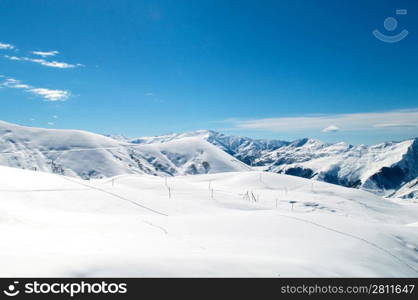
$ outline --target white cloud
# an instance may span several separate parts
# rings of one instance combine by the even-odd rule
[[[80,64],[71,64],[64,62],[50,61],[44,60],[46,59],[35,58],[21,57],[5,55],[4,57],[10,60],[17,61],[27,61],[37,63],[41,65],[51,67],[64,69],[71,68],[81,67],[84,65]]]
[[[418,109],[411,109],[409,110],[402,110],[382,112],[366,113],[339,114],[319,115],[308,115],[296,117],[289,117],[271,118],[248,120],[231,120],[235,128],[244,129],[264,130],[278,132],[292,132],[313,130],[329,132],[330,124],[345,131],[380,130],[391,128],[403,128],[407,127],[418,128]]]
[[[54,126],[55,124],[52,122],[51,122],[46,123],[50,126]]]
[[[45,58],[45,57],[54,56],[60,53],[57,51],[32,51],[31,53],[35,55],[41,56]]]
[[[11,50],[15,48],[15,46],[10,44],[5,43],[1,43],[0,41],[0,49],[3,50]]]
[[[11,88],[22,89],[27,89],[31,88],[31,86],[24,84],[23,84],[18,80],[11,78],[7,78],[1,85],[5,87]]]
[[[327,127],[322,130],[322,132],[328,133],[329,132],[336,132],[340,131],[340,128],[338,126],[334,125],[331,125]]]
[[[21,81],[13,78],[6,78],[1,84],[0,82],[0,87],[12,88],[17,89],[22,89],[25,91],[34,95],[42,97],[44,100],[53,102],[58,101],[66,101],[71,95],[70,91],[62,90],[55,90],[51,89],[34,87],[30,85],[21,83]],[[4,76],[0,76],[4,78]]]
[[[63,101],[67,100],[70,96],[70,92],[63,90],[55,90],[44,88],[33,88],[27,91],[31,92],[30,93],[43,97],[45,100],[53,102],[58,101]]]

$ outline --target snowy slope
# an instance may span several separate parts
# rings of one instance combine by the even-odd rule
[[[225,173],[165,178],[146,175],[124,175],[109,179],[87,181],[46,173],[0,167],[0,229],[2,236],[0,247],[0,276],[18,277],[27,276],[259,276],[355,276],[416,277],[418,268],[418,233],[416,229],[418,210],[417,205],[395,203],[367,192],[337,186],[296,177],[271,173],[251,172]],[[172,194],[168,198],[168,186]],[[247,198],[248,193],[255,198]]]
[[[121,144],[112,139],[83,131],[46,129],[26,127],[0,122],[0,164],[20,168],[63,174],[71,176],[79,176],[83,178],[88,178],[98,176],[110,176],[122,173],[132,173],[135,171],[128,167],[128,162],[127,153],[121,153],[118,148]]]
[[[107,177],[124,174],[178,175],[235,171],[244,171],[249,169],[246,165],[204,140],[193,137],[157,145],[138,145],[83,131],[69,130],[59,130],[25,127],[0,121],[0,165],[61,174],[71,176],[77,176],[85,179]]]
[[[410,182],[404,185],[398,190],[389,196],[393,198],[397,198],[409,200],[411,199],[418,200],[418,179],[415,179]]]
[[[198,137],[186,137],[179,140],[168,141],[163,143],[157,143],[141,145],[135,147],[135,151],[142,153],[149,161],[151,156],[156,159],[163,165],[165,169],[169,169],[170,174],[181,175],[192,174],[190,175],[237,171],[246,171],[251,170],[251,168],[213,145]]]

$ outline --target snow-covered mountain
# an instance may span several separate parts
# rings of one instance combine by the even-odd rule
[[[0,165],[54,173],[70,176],[80,177],[84,179],[107,177],[124,174],[147,174],[164,176],[215,173],[233,171],[246,171],[250,169],[247,165],[229,155],[217,147],[198,137],[191,136],[186,138],[168,141],[164,143],[138,145],[83,131],[71,130],[60,130],[24,127],[0,121]]]
[[[55,173],[79,177],[86,179],[107,177],[124,174],[147,174],[165,176],[247,171],[254,169],[315,179],[348,187],[365,189],[386,196],[417,199],[416,182],[418,175],[418,138],[399,142],[388,142],[372,146],[355,146],[344,143],[327,144],[313,139],[303,139],[290,142],[275,140],[265,140],[225,135],[214,131],[202,130],[187,133],[130,139],[123,136],[109,137],[82,131],[45,129],[24,127],[0,121],[0,165]]]
[[[354,146],[343,143],[327,144],[311,139],[302,139],[268,153],[265,153],[256,161],[257,165],[263,166],[267,170],[273,172],[312,178],[349,187],[356,187],[389,195],[418,176],[418,140],[414,139],[398,142],[389,142],[367,147],[363,145]]]
[[[393,196],[399,195],[395,192],[418,177],[418,139],[413,139],[400,142],[388,142],[372,146],[355,146],[344,143],[329,144],[313,139],[306,138],[290,142],[275,140],[258,140],[244,137],[230,136],[211,131],[196,131],[183,134],[176,134],[154,137],[148,137],[130,140],[131,143],[146,144],[163,143],[168,141],[179,140],[189,136],[199,137],[213,144],[243,162],[257,169],[307,178],[311,178],[348,187],[360,188],[384,195]],[[417,198],[416,193],[409,193],[410,198]]]
[[[205,140],[214,145],[248,165],[253,166],[258,158],[264,153],[272,151],[289,144],[289,142],[277,140],[253,139],[246,137],[234,136],[230,136],[210,130],[200,130],[179,134],[174,134],[151,137],[144,137],[128,140],[125,141],[137,144],[145,144],[164,143],[169,141],[178,140],[188,137],[197,137]]]

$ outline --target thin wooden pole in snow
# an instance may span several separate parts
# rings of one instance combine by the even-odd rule
[[[247,200],[250,201],[249,192],[248,190],[247,190],[243,197],[245,199],[243,200]]]

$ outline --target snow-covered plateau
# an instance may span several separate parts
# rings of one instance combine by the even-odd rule
[[[297,276],[359,276],[416,277],[418,270],[418,207],[410,202],[398,203],[363,191],[286,175],[263,172],[237,172],[165,178],[147,175],[124,175],[106,179],[88,181],[58,175],[0,166],[0,231],[2,235],[0,246],[0,276],[175,276]]]
[[[418,277],[418,269],[417,140],[386,143],[375,146],[352,146],[345,144],[326,144],[309,138],[293,142],[258,140],[227,136],[211,131],[199,131],[185,134],[133,139],[107,137],[82,131],[29,128],[0,121],[0,231],[3,239],[0,245],[0,276],[16,277],[35,276],[54,276],[121,277],[138,276],[191,277],[195,276],[296,277]]]

